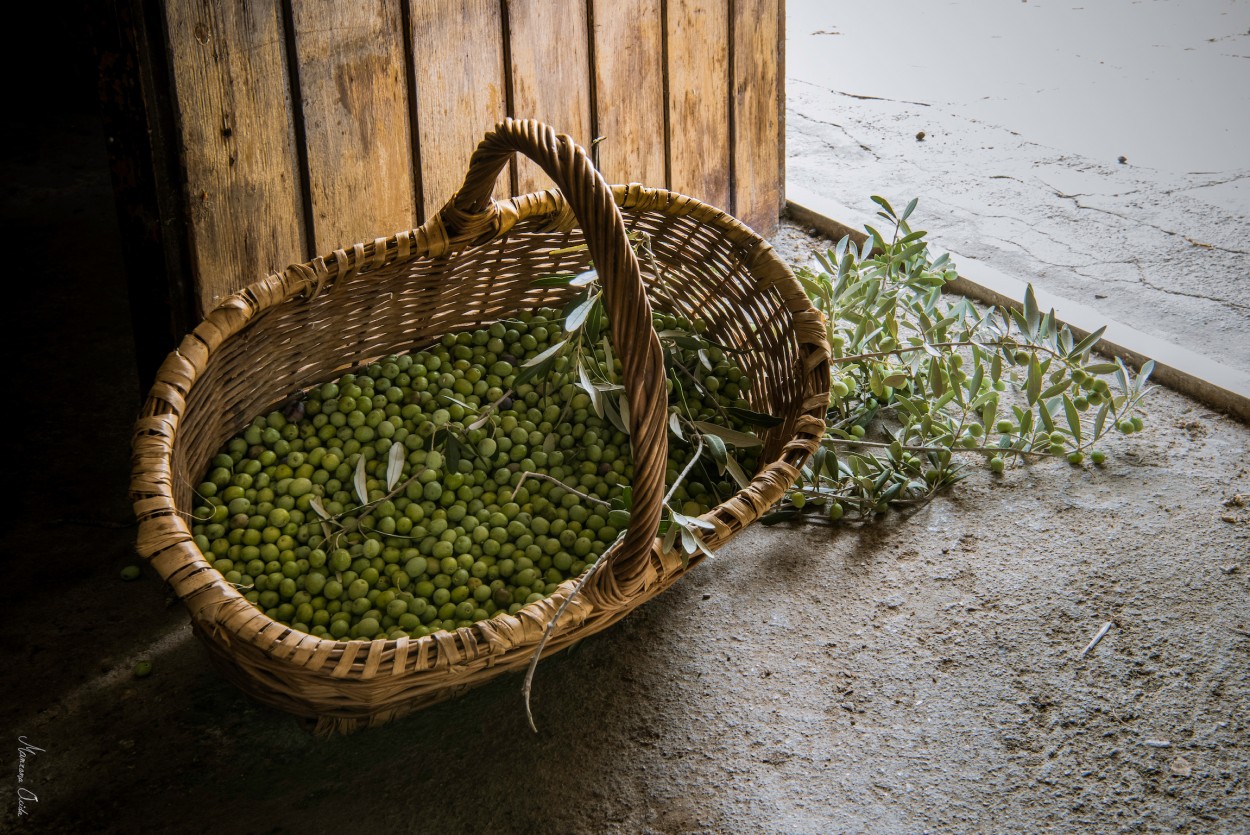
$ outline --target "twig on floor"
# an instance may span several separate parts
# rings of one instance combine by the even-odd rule
[[[1105,623],[1091,641],[1079,655],[1078,660],[1085,658],[1087,654],[1093,650],[1096,646],[1108,632],[1114,623],[1110,621]]]

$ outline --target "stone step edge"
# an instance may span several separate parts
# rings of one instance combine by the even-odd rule
[[[1250,423],[1250,374],[1229,367],[1201,354],[1115,321],[1086,305],[1058,296],[1035,287],[1035,296],[1042,311],[1054,309],[1058,320],[1068,325],[1078,339],[1104,325],[1107,329],[1096,349],[1101,354],[1119,358],[1136,370],[1149,358],[1157,363],[1150,379],[1218,410]],[[858,246],[868,238],[862,230],[863,223],[872,221],[828,198],[816,194],[792,182],[786,182],[786,206],[790,217],[797,223],[811,227],[835,241],[849,234]],[[1028,282],[1007,275],[974,259],[949,252],[959,271],[959,278],[946,286],[947,291],[968,297],[983,303],[1020,309]],[[835,217],[859,223],[858,229]],[[937,251],[948,251],[937,244]]]

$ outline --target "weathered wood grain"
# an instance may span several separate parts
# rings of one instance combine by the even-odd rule
[[[514,117],[540,119],[588,149],[591,143],[589,42],[585,0],[508,0],[508,11]],[[530,160],[521,160],[518,169],[518,192],[523,193],[552,187],[551,181]]]
[[[729,104],[730,100],[728,3],[724,0],[668,0],[666,20],[669,82],[669,124],[670,188],[726,210],[730,209],[730,175]]]
[[[413,166],[401,7],[397,2],[380,1],[340,3],[329,0],[297,0],[292,8],[307,152],[315,250],[319,253],[416,226]]]
[[[167,4],[167,35],[178,114],[176,139],[186,175],[185,195],[198,316],[215,306],[222,297],[274,271],[307,257],[307,240],[303,226],[301,179],[296,152],[280,10],[276,0],[249,3],[175,2]]]
[[[778,96],[780,52],[782,37],[780,0],[733,0],[733,68],[734,146],[732,150],[734,165],[734,214],[762,235],[771,234],[775,229],[783,197],[783,184],[779,175],[782,165],[781,113]]]
[[[487,131],[507,115],[502,24],[500,0],[411,0],[412,46],[423,206],[426,219],[439,210],[461,185],[472,153]],[[495,192],[497,199],[508,196],[510,184],[505,177]]]
[[[650,187],[665,187],[665,106],[663,80],[663,20],[660,0],[594,0],[593,12],[597,133],[604,138],[597,146],[600,169],[607,181],[612,183],[639,182]]]

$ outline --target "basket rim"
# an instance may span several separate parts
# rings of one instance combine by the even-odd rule
[[[350,681],[424,670],[443,670],[533,643],[574,588],[579,578],[566,579],[551,595],[516,612],[425,636],[362,640],[320,638],[275,621],[243,597],[202,555],[174,501],[172,455],[186,398],[214,352],[267,311],[293,300],[309,301],[355,275],[412,260],[450,255],[502,237],[521,221],[545,220],[578,226],[561,191],[551,188],[490,203],[487,232],[479,224],[463,235],[450,235],[439,213],[421,227],[334,250],[250,283],[222,299],[166,358],[146,398],[134,435],[131,496],[140,525],[137,550],[159,573],[213,639],[236,643],[245,624],[264,623],[244,640],[275,660],[313,671],[329,667],[332,678]],[[631,183],[610,186],[621,213],[648,211],[692,219],[716,230],[743,252],[742,269],[757,280],[763,271],[767,281],[759,287],[777,287],[794,321],[793,339],[801,362],[803,401],[793,434],[776,457],[753,477],[751,483],[702,516],[716,527],[706,538],[709,549],[724,545],[782,495],[823,434],[830,384],[830,352],[821,315],[813,306],[789,268],[765,239],[730,213],[678,192]],[[650,549],[668,582],[657,582],[662,588],[702,560],[698,552],[684,564],[679,555],[663,552],[661,537],[656,537]],[[571,603],[552,637],[570,632],[591,614],[584,597]],[[627,608],[633,608],[654,595],[646,594]],[[193,606],[196,597],[211,598]],[[607,559],[613,545],[598,558]]]

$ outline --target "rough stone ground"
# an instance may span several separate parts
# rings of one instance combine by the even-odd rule
[[[753,528],[671,590],[618,625],[540,666],[534,703],[539,735],[527,730],[515,675],[384,728],[346,738],[312,739],[285,716],[254,704],[213,672],[182,611],[149,571],[140,582],[123,583],[117,572],[134,559],[126,491],[129,434],[138,394],[102,145],[91,120],[64,113],[48,118],[55,129],[5,156],[3,219],[14,240],[32,243],[22,282],[10,286],[9,305],[48,338],[23,344],[8,373],[21,425],[5,434],[4,458],[12,492],[0,534],[8,596],[0,655],[4,831],[133,833],[438,832],[1233,832],[1250,830],[1250,509],[1225,504],[1250,492],[1250,430],[1165,390],[1153,397],[1145,433],[1112,441],[1104,468],[1044,463],[994,479],[980,470],[951,493],[908,517],[892,514],[872,527]],[[796,261],[819,242],[791,226],[777,240]],[[38,795],[18,818],[18,749],[29,742],[21,787]],[[1085,660],[1078,654],[1107,620],[1116,624]],[[153,675],[138,681],[129,672],[140,657],[153,660]]]

